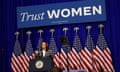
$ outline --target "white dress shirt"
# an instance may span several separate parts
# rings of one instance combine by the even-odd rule
[[[43,57],[45,57],[46,52],[47,51],[43,50],[42,49]]]

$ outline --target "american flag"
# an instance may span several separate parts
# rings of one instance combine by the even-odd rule
[[[84,64],[81,58],[81,53],[80,53],[82,49],[82,45],[79,37],[77,33],[76,34],[74,39],[72,51],[76,59],[76,61],[79,65],[77,65],[81,68],[79,69],[87,69],[87,68]],[[79,62],[80,63],[78,63],[78,62]]]
[[[115,72],[114,68],[112,64],[112,61],[110,49],[108,47],[106,41],[102,32],[100,32],[97,43],[96,48],[94,50],[94,54],[96,55],[96,59],[98,62],[100,67],[102,67],[99,69],[107,72]]]
[[[74,68],[73,67],[72,59],[71,54],[71,50],[70,46],[65,44],[66,45],[62,45],[61,51],[59,56],[60,56],[61,61],[61,65],[63,68],[63,70],[66,70]],[[68,41],[68,40],[67,36],[63,37]]]
[[[61,48],[61,52],[60,52],[59,56],[61,60],[61,65],[63,70],[67,70],[67,66],[68,64],[67,59],[67,55],[64,50],[65,49]]]
[[[68,68],[68,59],[67,55],[68,47],[67,49],[68,46],[62,44],[61,52],[59,53],[59,57],[61,61],[60,64],[63,70],[67,70]],[[64,38],[67,39],[66,35]]]
[[[68,45],[62,45],[60,57],[61,57],[62,63],[63,63],[64,63],[65,67],[64,66],[64,70],[73,69],[74,67],[73,62],[74,62],[72,57],[71,54],[71,47]],[[63,64],[62,64],[62,65],[63,65]]]
[[[61,52],[59,53],[59,57],[61,61],[60,60],[61,69],[63,70],[67,70],[67,60],[66,62],[67,56],[62,48],[61,47]]]
[[[67,58],[68,66],[67,66],[70,70],[75,69],[75,66],[78,70],[79,69],[79,65],[74,61],[73,56],[74,55],[72,51],[70,46],[66,46],[67,50],[66,52],[67,56]]]
[[[51,36],[50,43],[49,47],[52,52],[52,55],[55,66],[56,67],[60,68],[60,64],[59,53],[57,49],[57,47],[54,39],[53,36]]]
[[[26,45],[26,47],[23,58],[24,58],[23,61],[24,61],[27,68],[27,72],[29,68],[29,61],[33,59],[34,57],[34,55],[32,45],[29,34],[28,37],[28,39]]]
[[[80,49],[82,45],[81,46],[80,40],[77,34],[78,33],[76,33],[73,44],[72,52],[72,56],[74,60],[77,65],[76,67],[75,65],[76,69],[81,69],[81,62],[79,54]]]
[[[23,61],[22,55],[23,56],[20,45],[18,38],[17,36],[16,38],[15,45],[14,46],[14,50],[12,54],[11,63],[11,67],[13,72],[28,72],[26,71],[27,69]]]
[[[92,38],[89,32],[88,32],[85,48],[84,46],[84,50],[81,50],[81,54],[80,52],[81,56],[81,58],[84,63],[86,66],[88,71],[97,72],[98,72],[98,70],[94,61],[92,60],[94,60],[92,51],[93,49],[94,48],[95,48]]]

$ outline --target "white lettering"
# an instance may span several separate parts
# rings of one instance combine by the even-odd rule
[[[84,12],[84,16],[91,15],[92,15],[91,11],[91,7],[89,6],[87,7],[85,7],[83,8]]]
[[[89,6],[74,8],[72,8],[68,9],[70,8],[58,9],[54,10],[56,9],[51,10],[47,10],[47,14],[49,19],[54,19],[55,18],[56,19],[61,17],[65,18],[79,16],[88,16],[92,15],[90,16],[94,15],[98,15],[96,14],[101,15],[102,13],[102,6],[100,5],[96,6]],[[21,22],[27,21],[42,20],[44,19],[44,16],[46,12],[37,13],[33,14],[31,14],[27,12],[24,12],[20,14],[21,18]]]
[[[43,11],[40,17],[41,17],[41,20],[45,19],[44,18],[45,13]]]
[[[60,9],[58,9],[57,12],[54,10],[51,11],[51,14],[49,9],[48,11],[47,9],[47,13],[50,20],[51,19],[54,17],[55,18],[59,18],[60,13]]]
[[[26,21],[32,20],[33,22],[34,18],[34,14],[30,14],[29,16],[27,13],[27,17]]]
[[[72,17],[77,16],[77,15],[82,16],[82,8],[77,8],[79,9],[72,8]]]
[[[100,4],[97,9],[96,5],[95,7],[94,5],[92,9],[93,9],[93,15],[100,14],[101,16],[102,12],[102,6]]]
[[[20,14],[22,17],[21,22],[24,22],[26,14],[28,14],[28,12],[25,12]]]
[[[25,12],[21,13],[22,18],[21,16],[21,22],[28,21],[41,20],[45,19],[44,18],[44,14],[45,16],[44,12],[36,14],[29,14],[28,12]]]
[[[65,18],[70,16],[70,9],[64,8],[66,9],[62,9],[61,14],[61,16]],[[66,15],[65,13],[66,11]]]

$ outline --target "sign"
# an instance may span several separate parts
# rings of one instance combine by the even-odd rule
[[[17,7],[17,24],[18,28],[20,28],[35,27],[42,26],[55,25],[64,24],[81,23],[91,22],[104,21],[106,20],[106,15],[105,4],[105,0],[82,0],[80,1],[69,2],[61,3],[51,4],[43,5],[29,6],[21,7]]]

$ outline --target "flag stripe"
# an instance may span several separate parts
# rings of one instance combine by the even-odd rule
[[[68,55],[68,61],[71,67],[74,69],[74,61],[71,56],[69,52]]]
[[[61,66],[60,67],[61,69],[65,69],[66,67],[64,63],[61,58],[60,53],[57,52],[58,57],[56,57],[57,60]]]
[[[56,67],[59,67],[59,65],[56,59],[57,58],[53,58],[53,60],[55,64]]]
[[[84,53],[81,49],[81,56],[82,60],[87,67],[88,70],[88,67],[91,71],[92,69],[91,63],[89,63],[85,56],[82,54]]]
[[[54,56],[53,60],[55,64],[56,67],[59,67],[59,65],[55,57]]]
[[[17,70],[18,72],[22,72],[21,71],[19,67],[13,57],[12,59],[12,63]]]
[[[98,59],[99,57],[100,62],[98,61],[100,63],[103,62],[101,63],[105,66],[103,67],[102,65],[103,69],[103,70],[108,71],[109,69],[106,63],[105,62],[104,57],[102,56],[104,56],[102,51],[98,48],[96,46],[96,50],[95,48],[94,52],[96,55]]]
[[[99,68],[98,66],[99,70],[101,66],[103,70],[106,71],[107,71],[105,67],[104,66],[103,61],[102,63],[101,58],[100,60],[98,56],[94,56],[94,59],[97,60],[97,61],[100,66]]]
[[[92,64],[91,66],[92,62],[92,61],[90,57],[88,56],[89,52],[88,53],[87,49],[83,50],[82,49],[81,53],[87,61],[89,63],[89,67],[91,71],[92,69]]]
[[[23,72],[24,72],[24,71],[23,67],[22,67],[20,62],[18,58],[13,54],[13,57],[16,62],[21,70]]]
[[[25,63],[22,57],[23,56],[19,56],[19,60],[25,70],[27,70],[26,64]]]
[[[99,56],[102,62],[102,61],[107,71],[111,70],[109,68],[104,59],[106,58],[104,54],[98,47],[96,47],[97,52],[95,53],[100,56]],[[99,52],[99,53],[98,52]],[[97,53],[98,53],[98,54]]]
[[[78,68],[78,65],[77,65],[72,57],[71,51],[69,54],[68,52],[68,56],[71,62],[71,64],[75,65],[76,68]]]
[[[67,62],[66,59],[67,61],[67,56],[63,50],[62,48],[61,51],[61,55],[60,53],[61,58],[64,62],[67,66]]]
[[[12,59],[12,63],[11,63],[14,68],[13,71],[15,68],[15,72],[18,71],[16,72],[20,72],[20,71],[19,67],[18,67],[12,57],[11,61]]]
[[[80,50],[79,54],[81,61],[82,68],[87,70],[87,72],[88,72],[87,66],[85,65],[83,59],[82,60],[83,57],[81,53],[81,52]]]
[[[70,51],[71,55],[74,60],[75,61],[73,61],[77,69],[80,69],[79,64],[79,63],[76,58],[74,53],[72,52],[74,51]]]
[[[107,55],[106,55],[104,52],[105,58],[106,56],[105,61],[111,70],[108,71],[113,71],[113,67],[112,64],[108,59]]]
[[[18,59],[20,63],[21,64],[23,69],[24,69],[24,72],[28,69],[27,68],[24,63],[24,61],[20,58],[22,57],[18,56]]]
[[[107,51],[110,51],[109,48],[105,48],[107,49],[103,50],[104,53],[110,62],[112,63],[111,53]]]
[[[15,69],[15,65],[14,67],[12,63],[11,62],[12,72],[19,72]]]
[[[24,55],[22,53],[21,57],[24,62],[27,68],[28,66],[29,68],[29,64]]]
[[[28,63],[30,60],[27,54],[26,53],[25,51],[24,54],[24,55]]]
[[[98,48],[96,48],[92,51],[94,51],[95,56],[94,56],[96,60],[97,60],[104,71],[107,71],[105,66],[104,65],[104,61],[103,57],[102,57],[100,52]]]
[[[67,69],[67,64],[66,59],[63,55],[63,53],[60,53],[61,62],[63,66],[64,69]]]
[[[80,59],[79,55],[74,48],[72,48],[72,52],[74,56],[73,58],[74,58],[79,67],[79,70],[81,68]]]
[[[68,62],[70,66],[69,65],[69,69],[74,69],[74,65],[71,63],[71,59],[69,58],[68,58]]]

